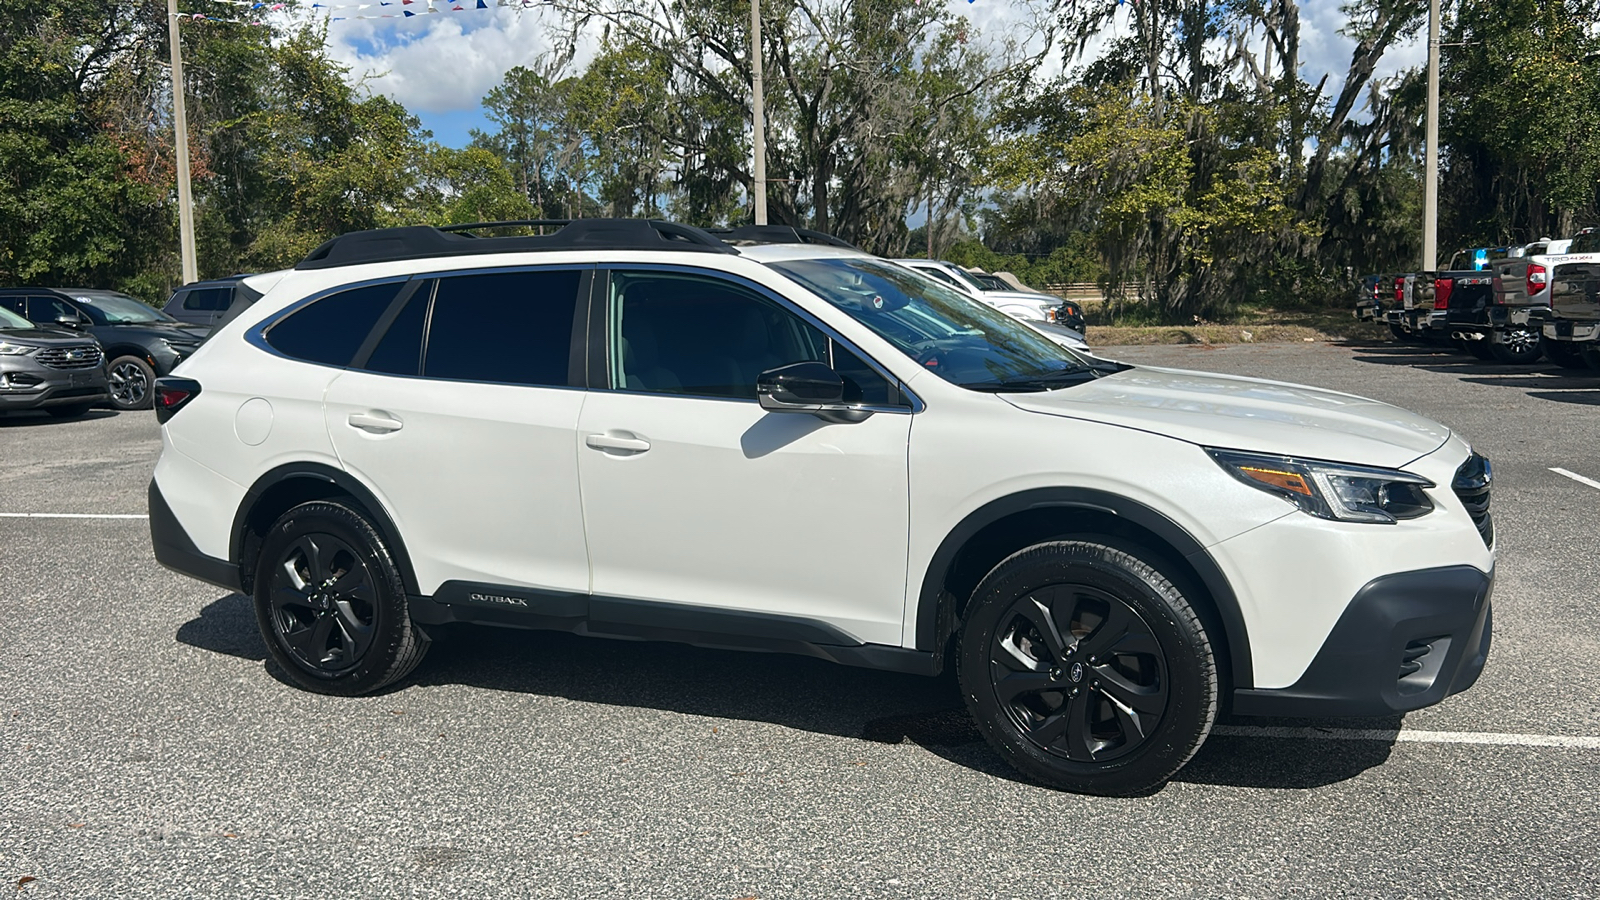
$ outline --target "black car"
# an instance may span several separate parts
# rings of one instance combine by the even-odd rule
[[[243,279],[250,276],[241,274],[227,278],[190,283],[177,288],[161,310],[181,322],[214,328],[220,325],[234,305],[247,306],[262,295],[244,284]]]
[[[95,338],[105,350],[112,405],[119,410],[145,409],[151,405],[154,378],[167,374],[184,358],[191,355],[208,333],[206,328],[186,325],[127,295],[113,291],[85,289],[11,288],[0,290],[0,308],[8,309],[38,324],[70,328]]]

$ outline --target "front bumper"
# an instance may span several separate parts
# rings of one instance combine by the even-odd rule
[[[1494,573],[1463,565],[1396,573],[1372,580],[1358,592],[1324,642],[1314,661],[1295,684],[1281,689],[1243,689],[1233,692],[1233,713],[1248,716],[1323,717],[1395,715],[1431,705],[1473,686],[1485,666],[1492,639],[1491,593]]]
[[[104,369],[100,366],[82,369],[56,369],[41,365],[26,356],[0,358],[0,410],[24,410],[63,405],[92,403],[109,399],[109,390]]]

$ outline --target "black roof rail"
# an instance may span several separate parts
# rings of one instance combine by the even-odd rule
[[[366,263],[497,253],[567,250],[649,250],[730,253],[739,251],[703,230],[678,223],[641,219],[577,219],[473,223],[436,228],[432,226],[409,226],[353,232],[331,239],[314,250],[294,268],[302,270],[331,268]],[[494,227],[532,227],[542,225],[561,225],[554,234],[484,237],[456,232]]]
[[[821,244],[855,250],[859,248],[835,236],[809,229],[795,226],[769,224],[765,225],[746,225],[728,229],[708,229],[708,232],[730,243],[769,244]]]

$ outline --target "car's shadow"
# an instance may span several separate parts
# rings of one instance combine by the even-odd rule
[[[54,425],[69,425],[73,423],[115,417],[120,414],[116,411],[108,409],[93,409],[81,415],[69,418],[60,418],[49,414],[41,410],[9,411],[0,414],[0,428],[19,427],[32,427]]]
[[[985,743],[962,703],[952,674],[931,678],[854,668],[799,656],[725,651],[669,643],[595,639],[560,633],[459,625],[429,628],[434,643],[420,667],[397,687],[456,684],[614,706],[647,708],[703,717],[765,722],[799,730],[889,744],[914,743],[947,760],[999,778],[1030,784]],[[1217,734],[1173,780],[1187,783],[1264,788],[1313,788],[1346,780],[1384,762],[1393,744],[1381,741],[1304,741]],[[250,600],[238,593],[220,597],[176,631],[179,643],[264,663],[265,670],[283,681],[261,642]],[[1365,728],[1398,728],[1397,719],[1362,723]]]

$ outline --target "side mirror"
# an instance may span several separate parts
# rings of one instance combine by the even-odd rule
[[[62,314],[56,318],[56,324],[68,327],[77,327],[82,325],[83,321],[82,317],[76,314]]]
[[[757,379],[756,390],[759,403],[763,409],[773,412],[796,412],[814,414],[828,422],[847,423],[863,421],[872,413],[844,403],[844,382],[841,376],[825,363],[810,361],[789,364],[762,372]]]

